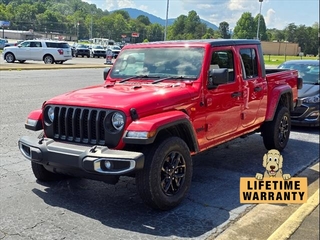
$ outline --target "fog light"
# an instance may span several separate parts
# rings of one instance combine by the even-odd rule
[[[112,163],[109,161],[104,161],[104,166],[108,169],[110,170],[112,167]]]

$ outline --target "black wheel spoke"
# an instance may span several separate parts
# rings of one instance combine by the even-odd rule
[[[186,166],[185,161],[181,153],[177,152],[172,152],[167,155],[167,156],[164,161],[161,170],[161,186],[163,190],[163,192],[167,195],[173,195],[177,193],[182,185],[185,178]]]
[[[169,189],[172,184],[172,180],[168,178],[166,178],[162,180],[161,184],[164,192],[167,193]]]

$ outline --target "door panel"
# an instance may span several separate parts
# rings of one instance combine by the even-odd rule
[[[252,47],[253,48],[239,48],[240,57],[244,66],[243,69],[244,70],[242,83],[243,89],[243,96],[244,104],[241,110],[241,123],[243,128],[246,128],[250,126],[260,122],[261,120],[256,121],[261,115],[261,111],[265,111],[265,108],[261,106],[261,102],[266,101],[267,84],[261,73],[260,73],[258,68],[259,64],[258,56],[256,48]]]
[[[218,68],[227,68],[229,73],[229,78],[228,83],[222,84],[211,90],[207,90],[205,98],[207,113],[206,121],[207,125],[207,140],[219,140],[216,138],[223,138],[223,136],[231,132],[235,132],[240,124],[240,117],[241,107],[243,102],[241,88],[237,74],[238,69],[235,66],[235,52],[233,47],[215,47],[212,51],[212,56],[209,68],[215,69]]]

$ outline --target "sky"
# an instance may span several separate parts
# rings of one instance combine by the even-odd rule
[[[94,4],[99,8],[110,11],[117,10],[123,8],[135,8],[147,12],[163,19],[166,19],[167,1],[169,2],[168,18],[176,18],[181,15],[188,15],[188,12],[192,10],[196,11],[200,18],[208,21],[218,26],[220,22],[225,21],[229,23],[229,27],[232,28],[236,25],[236,23],[244,12],[250,12],[254,18],[260,11],[261,6],[261,13],[265,20],[267,28],[275,28],[281,30],[283,30],[288,24],[293,23],[298,26],[300,25],[311,26],[316,22],[319,22],[319,0],[263,0],[262,4],[258,0],[83,0],[83,1]]]

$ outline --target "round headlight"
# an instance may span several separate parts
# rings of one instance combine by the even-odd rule
[[[54,121],[54,108],[50,107],[49,108],[47,112],[48,118],[51,123]]]
[[[122,129],[124,125],[124,119],[123,115],[117,112],[113,114],[111,119],[112,125],[115,129],[119,131],[122,130]]]

